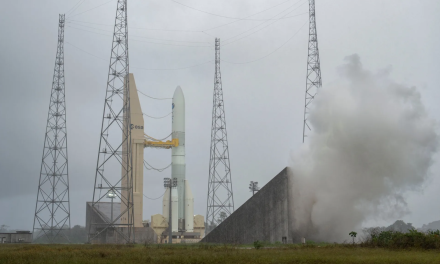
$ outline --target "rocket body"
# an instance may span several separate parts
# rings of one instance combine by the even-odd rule
[[[175,227],[179,230],[185,230],[185,186],[186,172],[185,149],[185,101],[182,89],[178,86],[175,91],[173,96],[172,109],[172,138],[175,139],[176,138],[180,141],[178,147],[172,148],[172,177],[177,179],[177,190],[178,200],[177,213],[178,225]]]
[[[172,167],[171,178],[177,178],[177,187],[172,190],[172,195],[171,202],[172,206],[171,210],[172,232],[194,232],[194,198],[188,182],[186,179],[185,143],[185,101],[182,89],[178,86],[173,94],[172,111],[172,138],[180,140],[178,146],[172,148]],[[169,208],[169,191],[167,191],[163,199],[163,216],[169,221],[170,216],[168,212]]]

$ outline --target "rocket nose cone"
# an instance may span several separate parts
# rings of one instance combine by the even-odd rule
[[[184,99],[183,91],[182,90],[180,86],[177,86],[177,88],[175,90],[173,97],[174,100],[182,98]]]

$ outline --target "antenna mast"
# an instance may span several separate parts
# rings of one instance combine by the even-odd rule
[[[92,210],[98,214],[103,222],[95,222],[95,218],[90,218],[88,225],[89,229],[89,235],[88,239],[90,243],[134,243],[134,217],[133,194],[133,184],[131,142],[131,129],[129,81],[129,70],[128,35],[127,16],[127,0],[117,0],[117,6],[108,77],[100,137],[100,141],[94,187],[93,201],[90,205]],[[104,213],[111,209],[111,216]],[[118,202],[120,206],[114,207]]]
[[[64,60],[64,37],[65,15],[60,13],[59,17],[58,42],[51,93],[45,137],[36,204],[33,228],[35,242],[52,243],[56,243],[69,242],[68,235],[66,231],[70,230],[70,213],[69,190],[67,143],[66,116],[65,91]]]
[[[308,48],[307,71],[305,99],[304,119],[303,126],[303,143],[307,136],[307,132],[311,131],[311,128],[309,124],[308,117],[310,106],[319,89],[322,85],[321,75],[319,54],[317,34],[316,26],[315,7],[315,0],[309,0],[309,37]]]
[[[208,233],[218,225],[234,211],[234,205],[230,165],[226,126],[224,106],[220,66],[220,39],[216,37],[215,44],[215,69],[214,88],[211,139],[209,173],[206,223],[207,221],[206,233]]]

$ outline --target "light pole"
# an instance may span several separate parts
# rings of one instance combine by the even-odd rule
[[[251,181],[249,185],[249,188],[252,193],[253,191],[253,196],[255,193],[256,192],[260,190],[260,187],[258,187],[258,182],[255,182]]]
[[[107,194],[107,198],[110,198],[111,200],[111,222],[113,222],[113,199],[116,198],[116,194],[112,191],[114,190],[110,190]]]
[[[170,189],[169,194],[169,239],[168,243],[171,244],[172,244],[172,188],[175,188],[177,185],[177,178],[172,178],[174,179],[168,178],[164,178],[164,187]]]

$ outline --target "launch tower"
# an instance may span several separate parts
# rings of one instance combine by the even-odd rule
[[[216,37],[215,44],[215,69],[214,88],[211,138],[208,190],[206,223],[207,221],[206,231],[207,233],[214,228],[230,215],[234,210],[234,205],[232,185],[229,156],[224,106],[220,66],[220,39]]]
[[[69,242],[66,232],[70,227],[69,179],[68,170],[67,140],[66,119],[65,89],[64,66],[64,37],[65,15],[59,15],[58,41],[55,65],[52,86],[46,130],[45,137],[36,204],[33,228],[34,238],[34,242],[55,243]]]
[[[307,70],[305,100],[304,118],[303,127],[303,142],[305,141],[305,137],[307,137],[307,133],[312,129],[309,125],[308,116],[311,104],[319,89],[322,85],[319,54],[317,34],[316,26],[315,5],[315,0],[309,0],[309,36],[308,47]]]
[[[127,16],[127,0],[117,0],[116,15],[107,84],[101,130],[93,197],[91,208],[100,215],[103,222],[88,222],[89,242],[101,241],[108,244],[112,238],[115,243],[134,243],[134,199],[132,161],[132,136],[130,106],[129,69],[128,35]],[[99,208],[103,202],[111,203],[111,217],[105,216]],[[119,210],[114,210],[114,203],[120,203]]]

